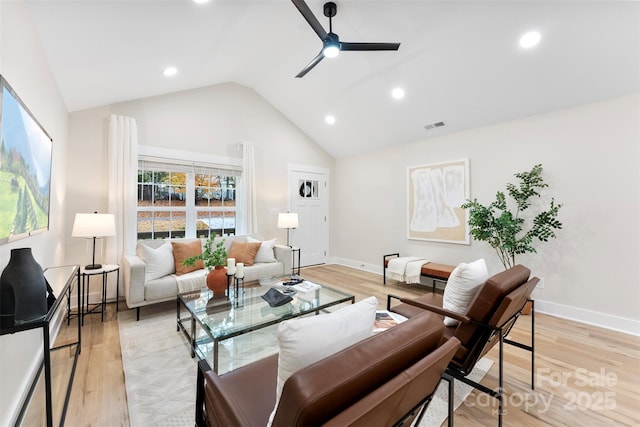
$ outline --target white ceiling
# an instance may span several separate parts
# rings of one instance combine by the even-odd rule
[[[321,42],[290,0],[216,0],[200,5],[188,0],[26,0],[56,79],[69,112],[129,100],[231,81],[252,87],[327,151],[337,158],[480,126],[551,111],[640,91],[640,3],[635,1],[499,1],[337,0],[338,10],[332,28],[343,41],[402,42],[398,52],[344,52],[336,59],[325,59],[302,79],[293,78],[321,49]],[[530,50],[522,50],[517,43],[520,35],[535,28],[542,34],[542,43]],[[307,0],[309,7],[328,31],[328,19],[322,15],[323,0]],[[391,99],[390,92],[396,86],[402,86],[408,95],[401,101]],[[162,76],[163,67],[176,65],[179,74],[169,79]],[[446,127],[428,131],[423,126],[445,120]],[[330,112],[337,119],[336,125],[328,126],[323,117]]]

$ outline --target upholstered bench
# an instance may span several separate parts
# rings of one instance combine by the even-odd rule
[[[431,262],[426,262],[421,268],[420,276],[432,279],[432,292],[435,294],[436,282],[446,283],[446,282],[455,268],[455,266]],[[395,253],[391,254],[383,255],[383,285],[386,285],[386,271],[390,258],[399,257],[399,253]]]

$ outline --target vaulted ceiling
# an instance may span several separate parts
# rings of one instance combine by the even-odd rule
[[[344,41],[401,42],[398,52],[343,52],[335,59],[326,58],[302,79],[294,76],[321,50],[321,42],[290,0],[214,0],[201,4],[186,0],[26,0],[44,49],[68,110],[72,111],[225,82],[236,82],[254,89],[337,159],[392,145],[423,140],[430,137],[565,108],[640,91],[640,3],[633,1],[501,1],[337,0],[338,14],[333,20],[333,30]],[[538,46],[525,50],[519,46],[519,37],[532,29],[542,34]],[[323,16],[323,1],[307,0],[308,5],[328,32],[328,19]],[[401,86],[407,95],[401,100],[392,99],[391,90]],[[177,67],[177,74],[167,79],[161,71],[169,65]],[[446,126],[426,131],[425,126],[442,120]],[[324,123],[327,114],[335,116],[335,125]]]

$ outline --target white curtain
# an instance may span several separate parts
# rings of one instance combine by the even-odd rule
[[[241,213],[241,220],[237,232],[239,234],[250,234],[259,233],[258,229],[255,187],[255,172],[254,145],[245,141],[242,145],[243,155],[243,163],[242,176],[243,190],[241,194],[242,200],[240,209]]]
[[[137,237],[136,215],[137,193],[137,176],[138,154],[137,126],[135,118],[111,115],[109,119],[108,152],[108,212],[115,214],[116,226],[116,236],[107,240],[106,254],[108,263],[121,264],[121,259],[124,254],[134,254]]]

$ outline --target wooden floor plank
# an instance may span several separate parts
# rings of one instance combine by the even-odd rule
[[[528,352],[509,346],[505,346],[505,378],[506,412],[503,423],[508,426],[640,426],[640,338],[538,313],[536,317],[536,389],[530,389],[530,361]],[[104,323],[95,315],[88,317],[83,328],[83,348],[79,359],[67,416],[67,426],[128,426],[129,422],[117,320],[114,305],[109,303]],[[303,277],[334,286],[355,295],[357,301],[373,294],[378,300],[380,308],[385,308],[387,294],[391,293],[405,297],[417,296],[430,291],[431,285],[406,285],[389,279],[384,287],[381,276],[356,269],[337,265],[326,265],[302,269]],[[497,426],[496,405],[494,400],[474,391],[455,413],[455,426]],[[528,342],[531,329],[528,316],[522,316],[511,334],[515,340]],[[481,383],[491,387],[497,384],[498,366],[494,363]],[[487,354],[495,362],[498,354],[496,347]],[[121,310],[127,308],[121,303]],[[61,330],[61,340],[65,332]]]

